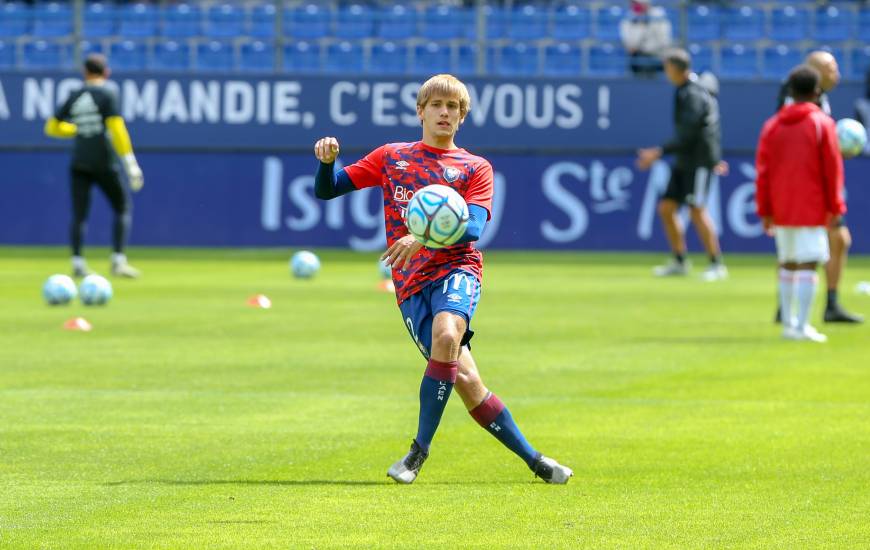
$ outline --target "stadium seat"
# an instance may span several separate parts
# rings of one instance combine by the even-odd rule
[[[363,71],[364,53],[361,44],[344,41],[327,45],[323,71],[331,73],[359,73]]]
[[[373,45],[371,49],[371,54],[369,60],[369,73],[380,74],[406,74],[408,71],[408,51],[406,46],[390,41],[385,41]]]
[[[506,12],[501,7],[489,4],[483,5],[486,34],[486,38],[491,40],[505,38],[507,34],[508,24],[508,17]]]
[[[191,65],[190,58],[190,49],[188,45],[182,42],[169,40],[155,42],[153,54],[150,59],[149,64],[149,69],[161,70],[178,71],[189,70]]]
[[[86,3],[83,15],[82,36],[86,38],[102,38],[112,36],[116,33],[116,11],[114,5],[100,2]]]
[[[109,54],[112,68],[120,71],[129,70],[144,70],[147,66],[147,48],[145,42],[141,42],[126,40],[111,44]]]
[[[537,75],[539,71],[539,51],[537,47],[530,43],[522,42],[514,42],[501,47],[496,58],[495,69],[495,73],[504,76],[530,76]]]
[[[410,8],[398,3],[382,8],[377,14],[377,36],[384,39],[395,40],[402,40],[414,37],[417,33],[417,23],[416,10],[413,3]]]
[[[16,65],[16,50],[14,42],[0,39],[0,68],[5,69],[14,68]]]
[[[857,22],[856,38],[860,41],[865,43],[870,42],[870,8],[864,8],[859,12]]]
[[[850,54],[850,61],[847,75],[850,79],[857,80],[864,80],[870,70],[870,46],[854,47]]]
[[[0,6],[0,36],[7,37],[18,37],[30,34],[32,27],[32,13],[30,8],[25,4],[18,2],[6,2]]]
[[[803,55],[800,50],[781,44],[776,46],[772,46],[764,49],[763,54],[763,60],[762,77],[779,80],[784,79],[793,68],[801,63]]]
[[[718,9],[705,5],[701,4],[699,5],[691,5],[687,7],[687,28],[686,37],[691,42],[702,42],[718,40],[720,37],[720,21]]]
[[[475,43],[463,43],[458,46],[457,51],[457,55],[455,67],[455,74],[462,76],[472,76],[477,74],[477,66],[480,55],[479,46]]]
[[[328,7],[313,3],[309,3],[287,9],[284,13],[283,28],[284,34],[291,38],[316,39],[325,37],[330,35],[331,19],[331,12]]]
[[[752,41],[760,39],[764,36],[764,12],[747,5],[743,5],[738,7],[727,9],[721,15],[724,25],[722,32],[723,37],[728,40],[737,41]]]
[[[247,42],[240,44],[237,69],[241,71],[252,72],[273,72],[275,69],[275,49],[272,44],[258,40]]]
[[[320,57],[320,48],[315,44],[305,41],[298,41],[285,46],[283,52],[283,67],[285,71],[300,73],[316,73],[321,71],[322,67]]]
[[[717,72],[715,67],[713,50],[710,46],[702,44],[690,44],[687,49],[691,56],[692,69],[698,73],[706,71]]]
[[[57,2],[51,2],[43,4],[39,3],[33,6],[33,25],[32,34],[37,37],[53,38],[66,36],[72,34],[73,30],[73,13],[70,5]]]
[[[118,34],[126,38],[149,38],[156,35],[158,19],[156,10],[152,5],[143,3],[136,3],[125,6],[118,11],[119,19],[119,23]]]
[[[232,70],[235,65],[234,45],[230,42],[215,40],[210,41],[202,42],[197,45],[197,53],[194,66],[195,70],[220,72]]]
[[[335,35],[344,39],[364,39],[372,36],[375,22],[375,14],[371,8],[362,4],[351,4],[340,7],[336,15]]]
[[[548,13],[543,9],[538,7],[533,4],[526,4],[515,8],[509,12],[508,31],[508,37],[515,40],[539,40],[548,37]]]
[[[628,62],[626,53],[621,46],[617,46],[608,43],[592,45],[589,49],[588,74],[596,76],[621,76],[627,73]]]
[[[434,4],[427,7],[422,22],[421,36],[430,40],[449,40],[465,38],[470,39],[476,38],[476,28],[475,13],[471,10],[465,8],[443,4]]]
[[[79,42],[79,48],[82,55],[87,55],[93,53],[98,53],[105,54],[106,50],[102,41],[98,40],[94,41],[88,40],[83,40]]]
[[[851,12],[833,5],[829,5],[826,7],[821,7],[816,10],[815,17],[815,23],[812,33],[812,38],[820,42],[836,42],[849,40],[852,36],[854,14]]]
[[[276,10],[274,4],[268,3],[259,3],[250,7],[250,25],[249,34],[254,37],[263,39],[267,38],[271,38],[275,36],[276,15]]]
[[[22,68],[33,69],[58,69],[66,67],[71,57],[70,45],[52,41],[39,40],[25,43],[22,49],[21,64]]]
[[[547,45],[544,51],[544,55],[543,74],[547,76],[567,77],[570,76],[579,76],[582,71],[582,49],[574,43],[564,42],[560,42]]]
[[[787,5],[786,6],[776,7],[771,11],[770,18],[770,38],[776,41],[785,42],[802,41],[809,35],[809,12],[804,8]]]
[[[213,38],[230,39],[245,35],[245,24],[246,14],[243,7],[234,3],[224,2],[210,6],[206,13],[205,35]]]
[[[452,53],[449,44],[443,44],[436,42],[426,42],[415,46],[413,50],[414,55],[414,59],[412,67],[412,72],[416,74],[426,75],[444,73],[449,73],[453,70],[451,61]]]
[[[554,39],[559,40],[572,41],[586,39],[591,35],[591,24],[592,16],[590,10],[587,8],[572,4],[559,6],[553,13],[553,23],[552,34]]]
[[[620,5],[611,5],[608,7],[600,7],[595,13],[596,20],[594,32],[595,38],[605,41],[613,41],[615,42],[620,40],[619,28],[620,22],[626,15],[625,11]]]
[[[746,46],[742,44],[733,44],[722,48],[720,55],[721,62],[720,71],[720,76],[728,78],[749,78],[758,76],[758,68],[757,51],[755,48]]]
[[[181,39],[194,37],[202,34],[202,12],[198,5],[194,5],[186,3],[168,4],[162,11],[162,35],[174,39]]]

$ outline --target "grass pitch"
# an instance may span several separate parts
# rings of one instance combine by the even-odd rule
[[[455,396],[447,410],[427,464],[414,486],[397,486],[385,477],[387,467],[404,453],[415,432],[418,384],[424,364],[408,337],[392,296],[377,292],[378,272],[374,256],[324,251],[321,275],[310,281],[294,281],[287,272],[288,252],[133,250],[132,257],[145,274],[141,281],[115,281],[115,298],[106,308],[45,307],[38,292],[48,274],[67,271],[66,253],[60,249],[0,248],[0,548],[279,548],[374,547],[689,548],[709,547],[852,548],[870,545],[870,334],[868,327],[821,327],[831,338],[827,345],[784,343],[772,323],[775,276],[771,257],[730,257],[731,281],[710,285],[697,280],[652,280],[649,268],[660,256],[487,253],[483,299],[475,320],[474,352],[488,385],[502,397],[535,447],[575,468],[575,477],[567,487],[545,485],[471,420]],[[870,260],[853,258],[843,285],[843,302],[870,314],[870,297],[853,293],[857,280],[870,280]],[[95,327],[89,334],[62,331],[63,320],[83,314]],[[245,307],[247,297],[268,294],[275,306],[267,311]],[[106,251],[90,251],[92,267],[99,268]]]

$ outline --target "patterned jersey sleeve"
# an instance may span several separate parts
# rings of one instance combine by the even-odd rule
[[[476,166],[473,174],[470,179],[465,198],[467,204],[473,204],[481,206],[487,210],[487,220],[491,219],[492,202],[493,192],[493,170],[491,164],[484,160]]]
[[[354,186],[358,189],[381,186],[383,180],[384,152],[385,146],[381,146],[376,149],[355,163],[344,168],[345,173],[347,174]]]

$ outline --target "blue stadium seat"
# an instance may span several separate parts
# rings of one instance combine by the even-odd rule
[[[495,69],[496,74],[507,76],[530,76],[537,75],[539,71],[539,51],[537,47],[530,43],[524,42],[514,42],[501,47],[498,53]]]
[[[175,39],[191,38],[202,34],[202,14],[200,6],[186,3],[168,4],[162,11],[162,34],[167,37]]]
[[[320,49],[316,44],[306,41],[297,41],[285,46],[283,52],[283,67],[285,71],[300,73],[316,73],[321,71],[322,67],[320,57]]]
[[[408,71],[408,50],[406,46],[390,41],[376,43],[372,46],[369,64],[369,73],[380,74],[406,74]]]
[[[572,76],[579,76],[582,71],[582,50],[577,44],[566,42],[556,42],[545,47],[544,54],[543,74],[549,76],[565,77]]]
[[[625,11],[620,5],[611,5],[607,7],[600,7],[596,12],[596,21],[594,35],[597,39],[607,41],[620,41],[619,26],[621,21],[626,15]]]
[[[773,79],[779,80],[783,80],[794,67],[801,64],[803,56],[800,50],[781,44],[776,46],[772,46],[764,49],[763,54],[763,61],[762,76]]]
[[[513,9],[509,14],[508,37],[515,40],[539,40],[548,37],[548,13],[542,8],[537,7],[533,4],[525,4]]]
[[[552,33],[554,39],[559,40],[573,41],[588,38],[591,34],[591,26],[592,14],[588,8],[573,4],[559,6],[553,13],[553,28]]]
[[[93,53],[98,53],[105,54],[106,52],[103,42],[99,40],[94,41],[88,40],[83,40],[79,42],[79,47],[82,55],[87,55]]]
[[[227,39],[235,38],[245,34],[245,24],[246,14],[244,8],[237,4],[226,2],[222,2],[209,7],[206,13],[205,33],[208,37]]]
[[[361,44],[347,41],[343,41],[335,43],[329,44],[326,49],[326,54],[324,64],[324,71],[331,73],[361,73],[363,70],[364,53]]]
[[[857,39],[863,42],[870,42],[870,8],[865,8],[859,11],[858,18],[856,36]]]
[[[127,38],[148,38],[157,34],[158,19],[157,12],[152,5],[143,3],[134,3],[119,9],[119,23],[118,34]]]
[[[22,50],[21,63],[22,68],[35,69],[59,69],[67,66],[71,57],[71,53],[69,45],[51,41],[38,40],[24,43]]]
[[[124,40],[122,41],[113,43],[110,48],[109,55],[112,67],[120,71],[130,70],[134,71],[147,69],[147,47],[145,43],[137,41]]]
[[[757,51],[755,48],[746,46],[742,44],[735,44],[722,47],[720,55],[721,59],[720,76],[728,78],[749,78],[758,76],[758,68]]]
[[[815,17],[815,23],[812,34],[812,38],[821,42],[844,41],[849,40],[852,36],[854,14],[851,12],[833,5],[825,7],[821,7],[816,10]]]
[[[249,34],[254,37],[263,39],[275,37],[276,11],[274,4],[270,3],[259,3],[250,7],[250,25]]]
[[[32,27],[32,13],[29,7],[22,3],[18,2],[6,2],[0,6],[0,36],[11,37],[19,37],[25,35],[30,34]]]
[[[163,40],[155,43],[153,54],[149,61],[149,69],[161,70],[178,71],[189,70],[191,65],[189,46],[185,43],[172,40]]]
[[[690,44],[687,49],[691,56],[692,71],[693,70],[698,73],[706,71],[717,72],[715,67],[713,50],[710,46],[703,44]]]
[[[479,46],[475,43],[463,43],[458,46],[457,51],[457,55],[454,73],[461,76],[471,76],[477,74],[477,65],[480,55]]]
[[[369,7],[362,4],[350,4],[340,7],[336,15],[335,30],[335,35],[344,39],[364,39],[373,35],[375,19],[375,12]]]
[[[722,32],[724,38],[728,40],[737,41],[752,41],[760,39],[764,36],[764,12],[748,5],[744,5],[734,8],[726,9],[722,14],[724,25]]]
[[[504,38],[507,36],[508,22],[508,16],[504,9],[500,7],[488,4],[483,6],[486,32],[486,38],[490,40]]]
[[[33,24],[32,35],[39,37],[48,37],[52,38],[66,36],[72,34],[73,30],[73,15],[72,10],[69,4],[62,4],[58,2],[52,2],[43,4],[36,4],[33,8]]]
[[[116,12],[114,4],[107,4],[100,2],[86,3],[83,15],[82,35],[87,38],[101,38],[112,36],[116,33]]]
[[[416,36],[417,32],[417,17],[416,10],[413,3],[410,8],[398,3],[382,8],[377,15],[378,23],[377,36],[381,38],[392,40],[403,40]]]
[[[197,45],[197,52],[194,69],[202,71],[209,71],[220,72],[229,71],[233,69],[235,65],[235,57],[233,44],[229,42],[217,40],[211,40],[206,42],[202,42]]]
[[[870,68],[870,46],[863,46],[852,49],[850,56],[849,71],[847,75],[850,79],[859,80],[865,79]]]
[[[433,41],[419,44],[414,47],[414,59],[412,72],[416,74],[423,74],[427,75],[443,73],[449,73],[453,70],[451,61],[452,53],[449,44],[444,44]]]
[[[700,5],[691,5],[687,7],[687,39],[691,42],[702,42],[718,40],[720,37],[720,22],[719,11],[715,8],[702,4]]]
[[[275,49],[272,44],[258,40],[247,42],[240,44],[239,53],[239,62],[236,69],[243,71],[262,72],[271,72],[275,70]]]
[[[785,42],[800,41],[805,39],[809,33],[809,12],[804,8],[788,5],[784,6],[776,7],[771,11],[770,20],[770,38],[776,41]]]
[[[0,68],[7,69],[15,67],[16,63],[16,50],[14,42],[0,39]]]
[[[626,74],[628,63],[627,56],[622,47],[607,43],[592,45],[589,50],[588,74],[596,76],[621,76]]]
[[[471,10],[465,8],[443,4],[434,4],[427,7],[422,18],[422,25],[421,36],[430,40],[450,40],[463,38],[474,39],[476,35],[476,28],[475,13]]]
[[[315,3],[309,3],[287,9],[284,13],[283,30],[286,35],[291,38],[314,39],[322,38],[330,35],[331,19],[331,12],[329,8]]]

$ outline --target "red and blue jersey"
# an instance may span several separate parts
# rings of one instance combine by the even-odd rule
[[[490,212],[493,192],[493,171],[489,162],[460,148],[449,150],[434,148],[419,141],[411,143],[394,143],[381,146],[356,163],[344,168],[345,172],[357,189],[380,186],[383,190],[386,233],[388,246],[408,234],[404,221],[407,204],[417,190],[431,184],[440,184],[453,187],[469,205],[478,205]],[[482,275],[482,255],[471,242],[438,249],[424,248],[414,256],[407,270],[393,269],[392,274],[398,302],[401,303],[433,282],[442,278],[457,269],[465,270],[480,279]]]

